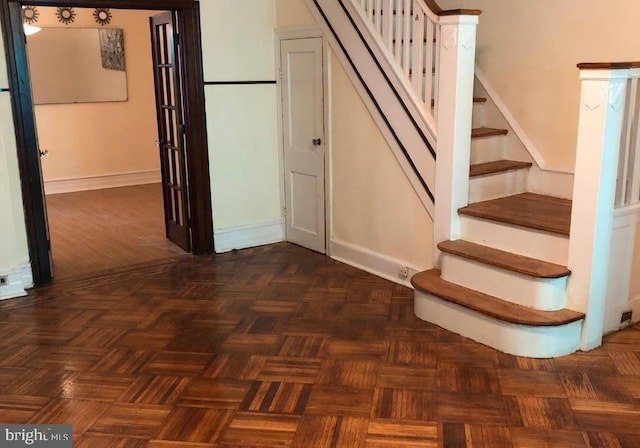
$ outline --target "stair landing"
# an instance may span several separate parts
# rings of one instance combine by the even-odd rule
[[[566,199],[552,197],[531,193],[523,193],[515,195],[492,200],[475,203],[458,210],[460,214],[549,232],[569,236],[571,216],[571,201]]]

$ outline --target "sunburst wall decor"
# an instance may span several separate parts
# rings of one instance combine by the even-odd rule
[[[112,13],[111,13],[109,8],[95,8],[94,13],[93,11],[93,16],[96,22],[102,26],[109,24],[112,18]]]
[[[72,7],[58,7],[56,11],[56,15],[60,23],[67,25],[74,22],[76,14]]]
[[[22,12],[23,16],[23,21],[28,24],[31,25],[37,22],[39,16],[39,12],[35,6],[23,6]]]

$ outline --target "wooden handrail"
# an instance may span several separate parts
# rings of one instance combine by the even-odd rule
[[[437,4],[435,0],[423,0],[425,3],[433,13],[439,16],[469,15],[480,15],[482,10],[470,9],[462,9],[444,10]]]
[[[626,62],[598,62],[580,63],[576,66],[580,69],[602,70],[611,69],[625,69],[640,68],[640,61],[630,61]]]

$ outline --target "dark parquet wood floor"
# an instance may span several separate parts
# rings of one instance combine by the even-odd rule
[[[412,291],[290,244],[279,244],[216,256],[150,264],[130,272],[118,272],[41,289],[26,298],[0,302],[0,423],[73,423],[75,448],[348,447],[489,447],[640,448],[640,328],[633,327],[607,338],[603,348],[553,360],[534,360],[505,355],[414,318]]]

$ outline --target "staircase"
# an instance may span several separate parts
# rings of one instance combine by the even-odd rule
[[[572,272],[567,268],[569,235],[571,216],[571,201],[526,192],[527,176],[532,163],[502,159],[502,141],[508,130],[490,127],[479,127],[472,130],[471,163],[469,170],[469,205],[458,210],[461,224],[459,239],[439,242],[437,246],[441,254],[441,267],[416,274],[411,280],[415,290],[415,312],[418,317],[507,353],[540,358],[563,355],[579,350],[584,314],[565,307],[567,281]],[[477,102],[473,114],[481,114],[484,102]]]
[[[614,209],[625,206],[640,207],[640,136],[640,63],[581,64],[582,96],[573,201],[527,192],[533,157],[513,161],[515,152],[504,146],[510,132],[498,123],[488,122],[482,112],[488,99],[474,93],[475,30],[480,10],[443,11],[433,0],[306,0],[345,65],[349,65],[360,84],[361,95],[374,115],[378,112],[382,131],[394,152],[394,142],[402,151],[395,155],[434,220],[435,268],[415,275],[410,281],[415,289],[415,314],[420,318],[510,354],[544,359],[600,346],[607,307],[607,288]],[[490,121],[496,114],[486,114]]]

